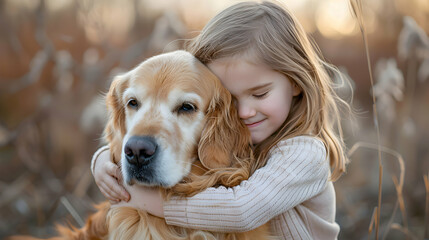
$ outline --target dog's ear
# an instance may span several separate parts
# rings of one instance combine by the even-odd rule
[[[236,160],[248,158],[252,155],[251,142],[250,134],[247,128],[239,118],[237,111],[232,100],[231,94],[219,83],[215,91],[215,95],[212,99],[208,107],[207,118],[198,147],[198,153],[201,163],[209,169],[233,166]]]
[[[111,84],[110,88],[105,98],[106,103],[109,115],[108,121],[104,130],[104,138],[107,142],[110,148],[112,156],[112,160],[116,163],[120,158],[121,149],[122,143],[122,139],[126,132],[125,123],[125,110],[124,105],[122,102],[122,95],[125,90],[128,86],[128,77],[124,75],[120,75],[115,77]]]

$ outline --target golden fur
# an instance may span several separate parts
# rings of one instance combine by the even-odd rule
[[[175,164],[179,164],[181,179],[170,186],[160,184],[166,198],[173,196],[185,197],[194,195],[209,187],[221,185],[232,187],[249,177],[249,169],[254,165],[249,132],[238,116],[229,93],[209,70],[189,53],[182,51],[177,51],[150,58],[131,71],[114,79],[106,98],[106,102],[110,112],[110,117],[105,129],[105,137],[111,150],[111,159],[118,164],[123,157],[123,147],[126,140],[133,136],[153,136],[159,144],[160,152],[170,147],[174,152]],[[217,233],[188,229],[167,225],[164,219],[153,216],[143,211],[128,207],[111,208],[107,202],[99,205],[97,212],[89,217],[84,227],[80,229],[59,226],[58,230],[61,236],[53,239],[228,239],[271,239],[267,224],[249,232],[241,233]],[[179,110],[189,101],[197,108],[190,111]],[[128,98],[141,104],[137,107],[127,105]],[[132,175],[128,177],[128,183],[146,184],[134,179]],[[127,174],[125,166],[127,162],[122,160],[122,172]],[[13,239],[32,239],[34,238],[15,237]],[[182,94],[188,94],[189,98],[182,98]],[[166,176],[160,176],[161,182],[165,180]],[[160,156],[156,161],[164,161]],[[179,92],[174,96],[173,91]],[[170,109],[171,113],[165,110]]]

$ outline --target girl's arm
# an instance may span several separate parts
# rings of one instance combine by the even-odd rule
[[[281,142],[272,153],[266,165],[254,173],[247,181],[243,181],[240,185],[232,188],[221,187],[208,189],[192,197],[183,199],[173,197],[169,202],[163,202],[159,191],[150,188],[138,187],[126,188],[131,194],[131,200],[127,203],[122,202],[115,206],[128,206],[143,209],[154,215],[165,218],[168,224],[182,227],[222,232],[244,232],[257,228],[271,219],[320,193],[325,188],[330,172],[329,161],[326,156],[326,151],[322,142],[313,137],[297,137]]]
[[[164,216],[168,224],[190,228],[222,232],[236,232],[249,231],[260,226],[276,216],[294,207],[318,194],[325,188],[330,172],[329,162],[323,143],[315,138],[309,137],[297,137],[280,142],[278,147],[272,152],[266,166],[256,171],[247,181],[243,181],[240,185],[232,188],[221,187],[217,188],[210,188],[192,197],[184,199],[174,198],[168,202],[164,202]]]

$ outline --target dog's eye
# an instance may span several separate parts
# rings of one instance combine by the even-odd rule
[[[131,108],[137,109],[139,106],[139,105],[137,101],[138,100],[132,99],[131,99],[127,102],[127,106]]]
[[[193,104],[186,102],[184,103],[179,107],[177,111],[179,114],[182,113],[186,113],[193,112],[197,110],[196,106],[193,105]]]

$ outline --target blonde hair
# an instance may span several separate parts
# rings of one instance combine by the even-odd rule
[[[334,90],[333,84],[326,69],[338,73],[339,71],[325,62],[319,55],[319,49],[309,38],[302,27],[292,14],[278,4],[265,1],[261,3],[253,2],[242,2],[229,7],[218,14],[202,29],[201,33],[187,44],[187,50],[197,57],[202,63],[207,64],[219,58],[239,56],[250,53],[258,61],[285,75],[302,90],[301,94],[294,98],[289,115],[281,127],[269,137],[260,143],[254,146],[255,154],[257,158],[257,165],[252,167],[251,172],[265,165],[270,149],[276,146],[279,141],[301,135],[312,135],[322,140],[326,147],[332,170],[331,180],[336,181],[345,171],[345,166],[348,161],[342,136],[340,117],[339,104],[343,104],[349,110],[349,105],[338,97]],[[335,130],[336,125],[338,129],[338,135]]]

